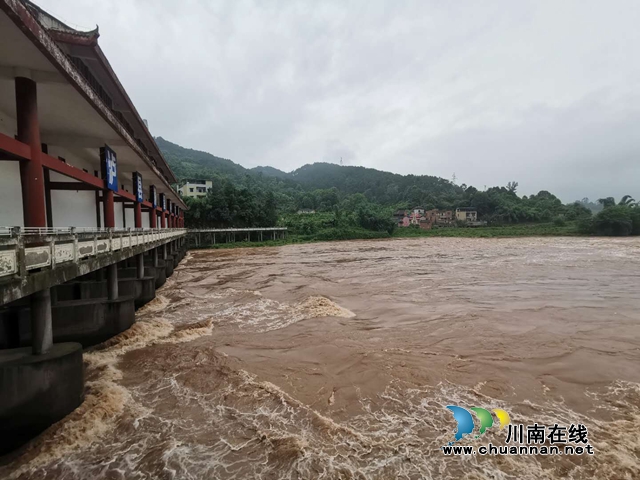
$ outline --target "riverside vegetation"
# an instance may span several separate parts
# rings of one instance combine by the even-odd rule
[[[541,191],[534,195],[517,195],[518,182],[482,190],[434,176],[400,175],[368,168],[322,163],[307,165],[288,173],[269,167],[245,168],[231,161],[203,152],[184,148],[158,137],[157,142],[172,169],[180,179],[211,179],[214,186],[205,198],[185,198],[189,209],[185,215],[187,226],[196,228],[257,227],[283,226],[288,228],[287,239],[261,243],[265,245],[333,240],[428,236],[483,237],[556,235],[607,235],[620,236],[640,234],[640,204],[627,194],[618,202],[610,196],[591,203],[588,198],[567,204],[548,191]],[[427,209],[454,210],[458,207],[471,207],[477,210],[479,219],[488,223],[485,227],[466,228],[462,225],[422,230],[416,227],[397,228],[392,212],[417,206]],[[241,246],[241,242],[217,247]],[[310,210],[315,213],[297,213]]]

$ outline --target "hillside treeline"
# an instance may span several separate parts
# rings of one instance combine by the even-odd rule
[[[479,219],[491,226],[543,223],[563,224],[573,221],[578,232],[608,235],[634,235],[640,228],[640,208],[633,198],[626,196],[618,202],[610,197],[591,202],[588,198],[567,205],[549,191],[541,191],[534,195],[518,196],[516,181],[482,190],[466,185],[457,185],[446,179],[425,175],[400,175],[368,168],[322,163],[307,165],[288,173],[269,167],[244,168],[230,160],[185,148],[158,137],[157,141],[172,169],[181,180],[202,179],[212,180],[214,187],[205,198],[185,200],[190,208],[186,213],[187,226],[213,228],[274,226],[279,222],[298,232],[352,228],[391,233],[395,227],[393,212],[418,207],[426,209],[453,210],[458,207],[471,207],[477,210]],[[296,212],[311,210],[323,215],[313,218]]]

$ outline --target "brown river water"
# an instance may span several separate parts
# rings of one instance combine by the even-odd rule
[[[139,311],[133,328],[85,355],[87,384],[85,404],[1,464],[0,478],[69,479],[402,479],[640,478],[640,241],[636,239],[565,238],[485,239],[428,238],[423,239],[339,242],[264,248],[190,252],[153,302]],[[440,448],[452,440],[457,425],[446,405],[505,409],[514,424],[585,424],[594,456],[446,456]],[[506,433],[495,425],[478,438],[462,439],[465,444],[504,444]]]

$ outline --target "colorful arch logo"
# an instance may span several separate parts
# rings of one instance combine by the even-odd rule
[[[475,426],[474,417],[471,412],[472,410],[480,422],[479,425],[478,436],[484,434],[487,428],[491,428],[494,423],[493,417],[490,411],[486,409],[478,407],[470,407],[469,410],[455,405],[450,405],[445,407],[453,412],[454,419],[458,423],[454,441],[459,441],[466,435],[473,433]],[[497,418],[502,429],[511,423],[510,416],[505,410],[499,409],[492,409],[493,412]]]

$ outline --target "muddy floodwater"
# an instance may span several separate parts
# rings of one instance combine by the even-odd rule
[[[264,248],[190,252],[153,302],[137,312],[137,322],[130,330],[85,355],[87,385],[85,402],[78,410],[2,463],[0,478],[71,479],[405,479],[640,478],[640,243],[637,239],[563,238],[494,239],[427,238],[423,239],[327,243]],[[446,405],[506,410],[515,425],[585,425],[595,455],[446,456],[440,448],[453,440],[457,425]],[[506,433],[497,423],[482,435],[473,434],[459,442],[469,445],[505,445]]]

